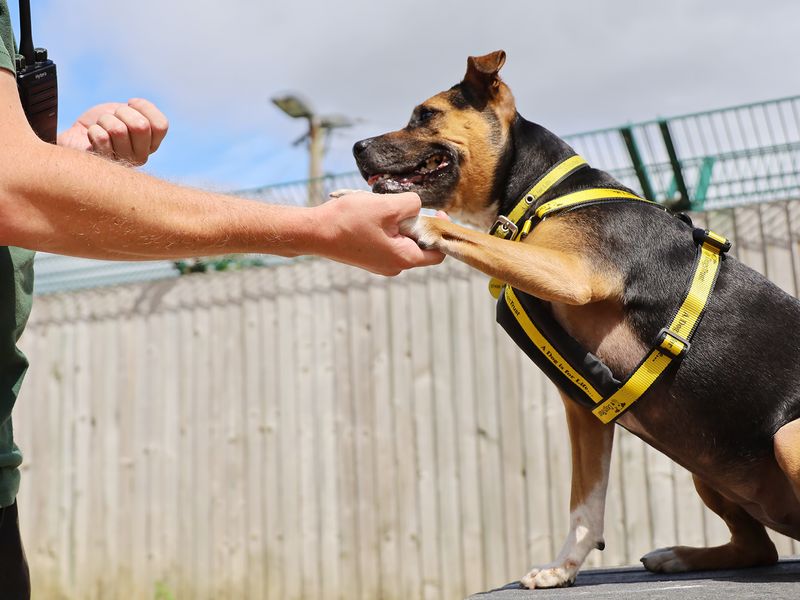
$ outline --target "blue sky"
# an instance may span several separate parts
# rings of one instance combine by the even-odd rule
[[[246,0],[176,2],[103,0],[33,0],[35,43],[48,48],[59,69],[61,127],[68,126],[81,111],[95,103],[141,96],[155,101],[171,119],[169,138],[147,166],[147,171],[178,182],[224,190],[304,178],[307,167],[305,150],[290,143],[303,133],[303,123],[286,118],[268,102],[273,95],[290,90],[304,93],[321,113],[341,113],[364,120],[357,128],[339,133],[331,142],[326,172],[353,170],[349,149],[354,140],[402,126],[416,103],[460,80],[467,56],[504,48],[509,52],[504,77],[515,92],[521,113],[563,134],[639,120],[800,93],[800,65],[796,29],[800,19],[800,3],[784,0],[756,3],[744,0],[655,3],[636,0],[555,2],[498,0],[492,4],[462,0],[376,2],[356,0],[338,3],[310,0],[281,3]],[[16,20],[16,0],[9,0],[10,8]]]
[[[34,42],[49,49],[50,57],[57,63],[59,79],[59,130],[66,128],[86,109],[98,103],[108,101],[124,101],[133,96],[145,97],[156,103],[170,118],[170,131],[162,149],[151,158],[146,169],[153,174],[189,184],[226,190],[256,187],[266,183],[305,178],[306,154],[304,147],[293,147],[290,142],[303,133],[303,123],[287,121],[279,137],[264,130],[254,131],[223,118],[209,120],[205,115],[187,114],[182,103],[183,98],[174,94],[170,86],[143,76],[129,76],[126,62],[120,62],[115,54],[105,52],[100,40],[96,41],[74,27],[59,28],[59,19],[53,17],[52,10],[62,11],[67,3],[50,0],[33,0],[32,5]],[[18,34],[18,8],[15,0],[8,0],[15,30]],[[268,103],[270,96],[266,94],[261,105],[252,108],[267,113],[277,111]],[[176,71],[174,82],[175,87],[180,86],[180,73]],[[349,165],[341,165],[346,170],[353,170]]]

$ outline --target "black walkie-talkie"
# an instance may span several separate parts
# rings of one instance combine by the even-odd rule
[[[20,36],[19,53],[16,57],[16,67],[17,81],[21,102],[31,128],[42,140],[56,144],[57,132],[58,99],[56,65],[48,57],[47,49],[34,47],[32,37],[30,4],[29,0],[19,0],[20,24]]]

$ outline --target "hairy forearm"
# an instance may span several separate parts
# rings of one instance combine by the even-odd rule
[[[318,216],[313,209],[275,206],[174,185],[92,155],[48,145],[35,140],[26,139],[15,146],[26,150],[0,163],[0,245],[16,245],[36,250],[94,258],[129,259],[162,259],[235,252],[260,252],[290,256],[306,253],[316,253],[325,236],[324,223],[317,223]]]

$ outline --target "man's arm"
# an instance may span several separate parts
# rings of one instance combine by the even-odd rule
[[[169,259],[219,253],[265,253],[290,256],[312,253],[390,276],[410,267],[437,264],[444,257],[437,252],[421,250],[411,239],[399,234],[399,222],[419,213],[419,199],[413,194],[382,196],[365,193],[346,196],[313,208],[275,206],[173,185],[90,154],[57,147],[41,142],[29,128],[18,99],[16,83],[10,72],[0,69],[0,128],[3,138],[0,148],[0,244],[83,257],[132,260]]]

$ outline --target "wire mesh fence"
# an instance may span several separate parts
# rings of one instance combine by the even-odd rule
[[[306,180],[265,186],[253,189],[244,190],[236,193],[241,196],[274,204],[295,205],[300,206],[318,204],[324,201],[331,192],[342,189],[368,189],[365,182],[358,172],[324,176],[316,180]]]

